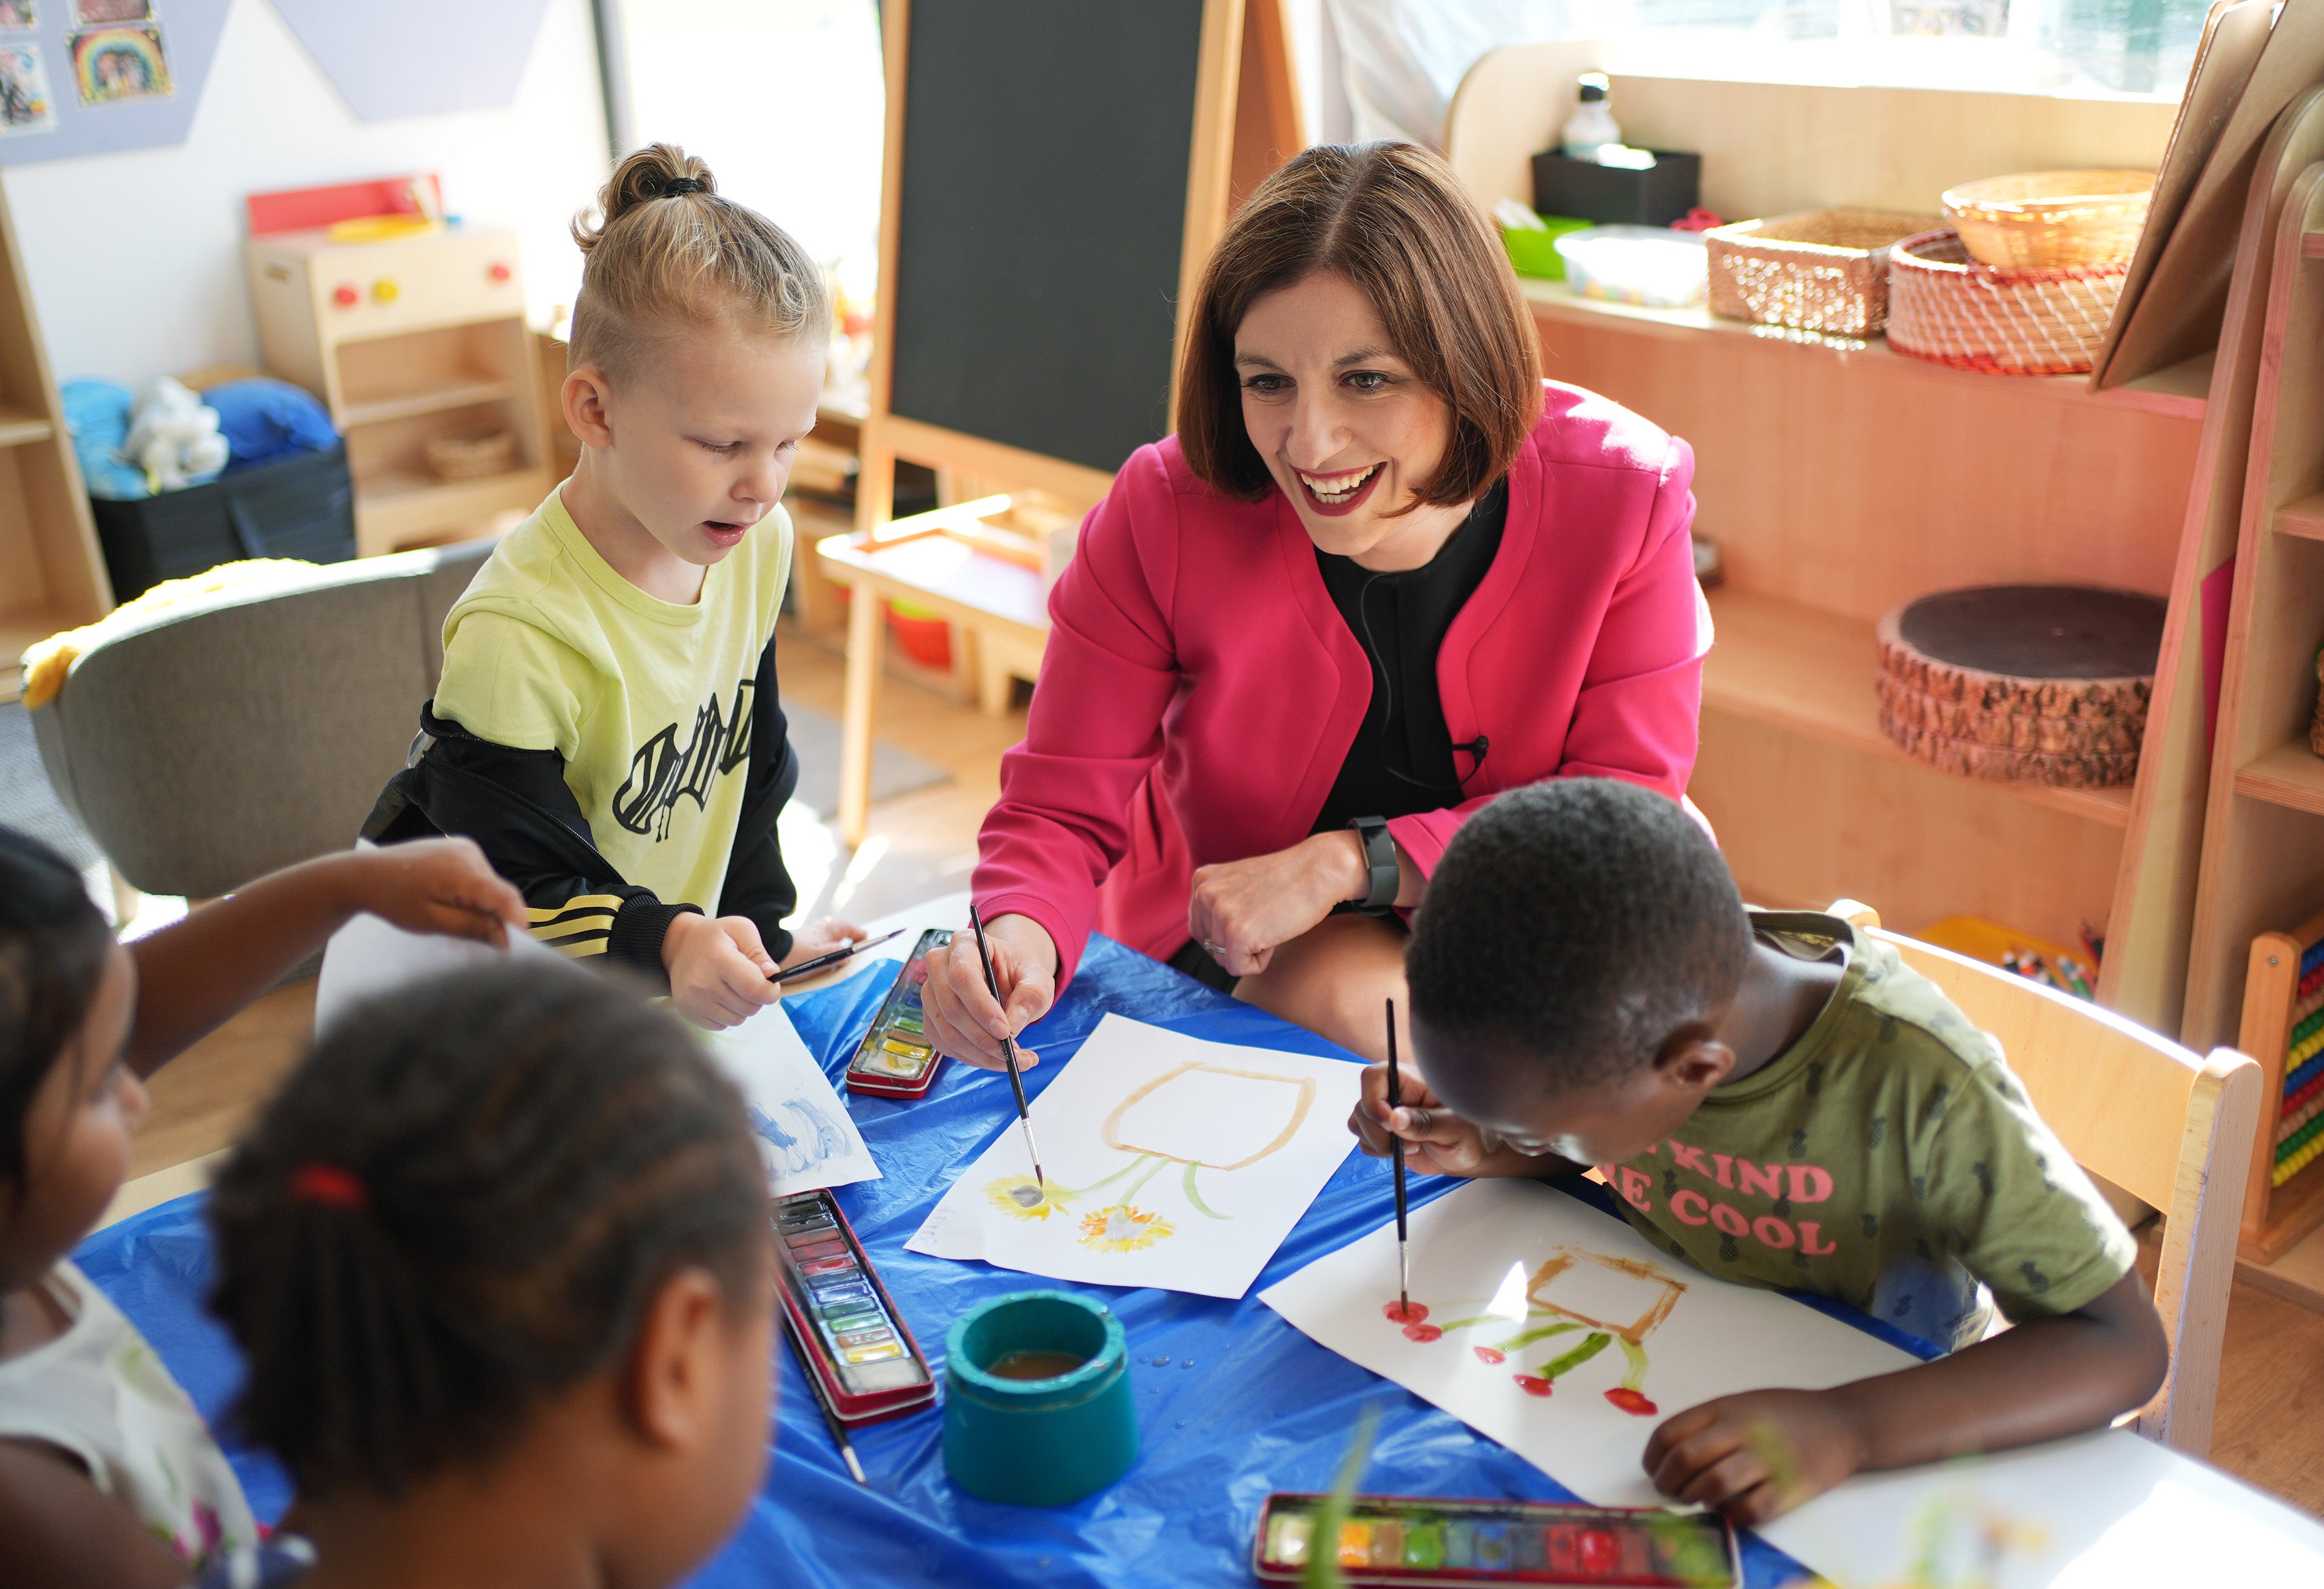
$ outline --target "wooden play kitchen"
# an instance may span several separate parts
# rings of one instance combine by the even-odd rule
[[[361,229],[364,218],[269,230],[293,195],[254,197],[246,265],[262,349],[269,371],[320,396],[346,439],[355,483],[357,555],[373,556],[481,532],[499,514],[531,512],[553,485],[514,233],[494,228],[425,223]],[[410,180],[432,193],[432,177]]]

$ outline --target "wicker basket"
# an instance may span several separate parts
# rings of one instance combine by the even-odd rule
[[[1889,259],[1892,245],[1941,224],[1932,217],[1863,209],[1832,208],[1802,212],[1715,228],[1705,234],[1709,255],[1711,311],[1721,317],[1846,336],[1868,336],[1879,332],[1887,319]]]
[[[2028,375],[2080,374],[2090,370],[2127,273],[2127,261],[2104,266],[2003,269],[1971,262],[1957,233],[1944,229],[1898,243],[1892,254],[1888,341],[1900,352],[1942,364],[1989,373]]]
[[[1958,229],[1969,254],[1978,263],[2010,268],[2100,265],[2128,260],[2145,221],[2155,178],[2150,171],[2085,170],[2026,173],[1988,179],[1955,187],[1941,196],[1946,217]]]
[[[472,436],[444,434],[429,437],[422,447],[427,466],[439,479],[449,482],[483,478],[509,471],[515,466],[516,439],[512,431],[503,430]]]

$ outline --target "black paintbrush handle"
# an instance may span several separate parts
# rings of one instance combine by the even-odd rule
[[[971,920],[982,973],[989,992],[997,1003],[1001,999],[980,913],[973,902],[970,907]],[[1020,1118],[1028,1115],[1029,1105],[1022,1083],[1013,1039],[1004,1037],[1001,1039],[1003,1055]]]
[[[1406,1239],[1407,1215],[1407,1191],[1405,1141],[1392,1131],[1391,1135],[1396,1217],[1399,1241]],[[1391,1111],[1401,1106],[1401,1092],[1393,998],[1386,1002],[1388,1059],[1387,1096]]]

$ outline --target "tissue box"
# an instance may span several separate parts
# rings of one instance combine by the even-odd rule
[[[1571,160],[1554,151],[1535,155],[1532,160],[1536,209],[1539,214],[1582,217],[1596,223],[1665,226],[1687,215],[1699,200],[1701,165],[1700,154],[1656,150],[1656,165],[1645,171],[1603,166],[1592,162]]]

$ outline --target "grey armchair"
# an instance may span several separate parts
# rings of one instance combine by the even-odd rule
[[[106,639],[77,660],[60,694],[32,715],[42,760],[61,801],[82,823],[124,879],[143,892],[204,898],[223,894],[265,872],[350,845],[384,782],[403,765],[422,704],[440,675],[442,620],[492,548],[489,540],[318,568],[308,581],[245,596],[228,593]]]

